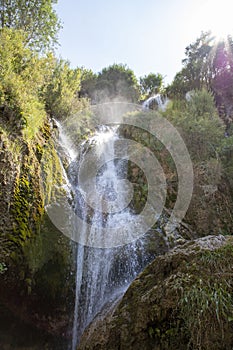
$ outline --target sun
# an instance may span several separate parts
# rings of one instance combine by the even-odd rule
[[[203,1],[203,5],[199,8],[198,13],[199,11],[197,20],[199,24],[203,31],[209,31],[209,29],[218,41],[225,38],[229,35],[233,36],[233,23],[232,19],[233,7],[233,0],[208,0],[207,1]]]

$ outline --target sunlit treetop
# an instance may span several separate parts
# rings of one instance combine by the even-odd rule
[[[57,33],[61,26],[60,22],[54,9],[53,5],[57,3],[57,0],[0,0],[0,28],[6,28],[4,27],[12,28],[24,31],[27,35],[27,41],[30,46],[39,50],[51,49],[57,42]]]

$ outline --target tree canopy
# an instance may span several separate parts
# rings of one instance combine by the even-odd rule
[[[168,90],[172,95],[179,95],[183,96],[187,92],[191,90],[200,89],[204,87],[208,87],[210,83],[211,76],[210,65],[210,55],[212,48],[214,38],[211,36],[211,32],[205,32],[193,43],[186,47],[185,52],[185,57],[182,61],[183,67],[181,71],[177,73],[172,84]]]
[[[46,105],[46,109],[49,114],[54,117],[59,118],[67,117],[74,113],[75,113],[78,103],[78,93],[80,89],[80,80],[81,82],[80,70],[76,69],[71,69],[68,62],[61,59],[57,61],[54,57],[53,62],[53,66],[51,72],[51,77],[46,88],[45,97]]]
[[[110,66],[103,69],[100,73],[96,74],[89,70],[82,69],[82,75],[81,90],[80,92],[81,96],[87,96],[91,98],[92,102],[97,103],[102,101],[111,100],[117,98],[121,98],[125,99],[130,102],[137,102],[139,98],[140,94],[139,84],[135,75],[133,71],[125,65],[121,64],[114,64]]]
[[[45,118],[46,114],[60,118],[65,118],[80,109],[80,102],[78,98],[78,92],[80,88],[80,74],[78,69],[71,69],[68,62],[61,60],[57,60],[52,53],[42,56],[32,50],[27,46],[24,32],[6,28],[5,27],[0,33],[0,115],[9,123],[22,130],[28,137],[34,135]]]
[[[131,102],[137,102],[139,95],[139,88],[138,83],[133,71],[125,65],[121,64],[115,64],[103,69],[98,76],[97,81],[96,88],[99,92],[101,97],[106,98],[104,97],[111,98],[122,97]]]
[[[26,38],[29,45],[39,50],[43,49],[50,48],[57,42],[57,33],[61,25],[53,6],[58,0],[0,0],[0,28],[12,28],[23,31],[27,34]]]
[[[146,98],[154,94],[155,94],[159,93],[162,86],[163,80],[163,78],[161,74],[160,73],[154,74],[155,73],[151,73],[141,78],[140,79],[140,84],[141,92]]]
[[[193,90],[198,90],[205,88],[212,92],[219,112],[227,120],[233,113],[233,41],[231,36],[229,36],[224,40],[216,42],[210,32],[202,33],[202,34],[195,42],[187,47],[185,51],[186,58],[182,61],[183,67],[181,71],[177,73],[172,84],[167,88],[168,94],[172,97],[184,97],[187,92]]]

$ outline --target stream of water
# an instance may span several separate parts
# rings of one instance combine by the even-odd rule
[[[72,229],[76,254],[76,278],[75,303],[73,317],[72,340],[69,350],[75,350],[85,329],[101,311],[105,306],[115,302],[124,292],[132,281],[149,262],[155,258],[154,252],[149,252],[148,248],[151,238],[136,234],[143,227],[129,204],[132,199],[133,184],[127,180],[130,150],[122,144],[122,138],[116,124],[98,125],[95,132],[85,141],[81,144],[77,144],[73,126],[58,123],[60,144],[63,155],[70,162],[65,175],[72,192],[73,204],[73,212],[82,220],[75,220]],[[115,121],[115,114],[125,114],[125,108],[135,110],[135,106],[119,104],[101,106],[94,112],[98,115],[99,111],[103,113],[101,107]],[[140,108],[149,109],[151,103],[155,100],[160,109],[165,108],[165,102],[159,94],[148,99]],[[157,234],[151,236],[159,240],[160,229],[158,227]],[[159,165],[155,163],[154,176],[158,173]],[[154,200],[152,198],[153,216],[155,212]]]
[[[108,247],[109,240],[114,239],[111,236],[111,228],[124,225],[129,225],[134,219],[134,214],[126,207],[119,211],[116,203],[127,203],[127,187],[122,179],[126,177],[127,171],[127,161],[122,161],[116,158],[115,151],[116,144],[119,139],[118,131],[116,126],[101,126],[89,140],[83,143],[79,151],[79,155],[73,150],[66,134],[61,125],[59,125],[60,135],[60,141],[66,153],[70,159],[70,164],[68,174],[68,178],[74,193],[74,205],[76,213],[82,217],[82,228],[78,227],[81,236],[90,235],[94,240],[97,236],[102,247],[90,246],[86,246],[76,243],[76,286],[71,349],[75,350],[82,334],[85,329],[109,300],[113,301],[123,293],[136,276],[148,262],[148,258],[144,250],[144,244],[142,240],[138,240],[126,245],[115,247]],[[96,163],[101,156],[103,165],[99,170],[95,179],[97,192],[93,193],[91,200],[93,209],[90,211],[85,195],[80,186],[79,168],[82,161],[87,155],[89,150],[93,151],[93,147]],[[86,182],[94,180],[89,178],[93,174],[87,174]],[[88,234],[87,225],[92,225]],[[110,234],[106,235],[106,229]]]
[[[75,350],[77,344],[83,331],[108,301],[115,298],[120,294],[122,294],[141,269],[142,262],[139,257],[145,255],[142,253],[143,245],[138,242],[134,242],[123,247],[107,248],[85,247],[78,244],[77,253],[77,265],[76,296],[73,329],[72,350]],[[101,246],[106,247],[105,240],[109,239],[106,235],[106,228],[111,233],[111,228],[120,225],[128,224],[134,219],[134,215],[126,208],[120,211],[114,212],[114,202],[123,203],[127,191],[121,178],[125,176],[126,169],[127,164],[121,162],[115,158],[115,146],[118,139],[117,127],[112,127],[102,126],[89,142],[90,144],[94,143],[96,158],[103,156],[103,165],[96,177],[97,191],[99,192],[93,200],[95,209],[92,216],[92,225],[90,235],[94,231],[98,238],[102,242]],[[82,233],[85,235],[87,231],[84,223]],[[86,210],[86,206],[83,207],[83,216],[87,215]],[[103,205],[104,200],[105,208]]]
[[[167,104],[169,101],[167,97],[160,94],[155,94],[143,102],[142,106],[143,110],[149,110],[151,108],[153,109],[154,104],[159,110],[165,111]]]

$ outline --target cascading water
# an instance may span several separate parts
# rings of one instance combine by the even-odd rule
[[[101,247],[87,246],[78,243],[76,249],[76,264],[77,268],[76,279],[75,305],[73,322],[72,343],[71,349],[76,350],[77,345],[84,330],[93,319],[109,301],[116,300],[126,289],[130,283],[148,262],[148,258],[144,250],[143,241],[139,239],[132,243],[122,246],[112,248],[108,248],[108,243],[115,238],[110,235],[106,235],[106,230],[111,232],[111,228],[121,225],[129,225],[134,219],[134,215],[128,208],[118,211],[113,210],[115,201],[122,203],[126,202],[127,187],[122,179],[125,178],[127,171],[127,162],[116,159],[115,153],[115,149],[119,136],[117,132],[117,127],[101,126],[94,136],[82,144],[78,157],[74,160],[75,153],[71,148],[69,142],[60,124],[60,141],[64,148],[66,148],[71,160],[68,173],[68,177],[74,193],[74,204],[76,213],[82,217],[82,228],[78,227],[81,237],[87,235],[87,225],[92,225],[89,234],[94,240],[97,236]],[[99,157],[103,157],[103,165],[99,170],[95,179],[96,183],[97,193],[93,193],[92,203],[95,210],[90,210],[87,204],[87,199],[80,186],[79,167],[83,159],[88,154],[88,150],[93,148],[95,149],[95,157],[97,162]]]
[[[148,110],[154,105],[156,105],[158,109],[164,111],[166,108],[168,101],[167,97],[165,97],[160,94],[157,94],[150,97],[146,100],[143,102],[142,107],[143,110]]]
[[[143,253],[139,254],[138,251],[143,249],[143,244],[139,241],[123,247],[110,248],[106,248],[85,247],[79,244],[77,248],[77,266],[76,289],[76,295],[73,327],[72,350],[75,350],[78,341],[84,330],[97,314],[109,300],[116,299],[119,294],[120,296],[140,270],[142,265],[146,265],[140,259],[142,260]],[[112,127],[102,126],[98,132],[87,142],[92,145],[95,144],[96,156],[103,155],[107,159],[96,178],[98,194],[95,203],[95,209],[92,215],[90,235],[98,235],[98,239],[103,247],[106,246],[105,230],[103,228],[107,229],[123,223],[129,223],[133,218],[133,214],[127,209],[115,214],[105,214],[106,211],[111,212],[111,206],[118,196],[118,201],[124,201],[125,189],[122,181],[119,181],[119,177],[124,175],[126,165],[114,159],[114,147],[118,137],[116,127]],[[77,199],[77,210],[81,210],[84,221],[81,234],[85,235],[87,231],[85,225],[85,221],[88,215],[86,206]],[[80,197],[80,191],[78,183],[78,179],[71,176],[70,182],[76,185],[77,197]],[[103,208],[102,200],[108,200],[107,208]],[[79,166],[79,164],[73,164],[73,169]],[[112,157],[112,161],[107,160]]]
[[[99,317],[114,304],[141,270],[159,254],[168,250],[168,247],[174,246],[182,236],[177,228],[184,215],[191,198],[192,182],[192,168],[190,159],[182,140],[173,126],[157,113],[140,113],[143,107],[125,103],[108,103],[99,105],[81,112],[61,124],[57,124],[60,136],[58,151],[66,169],[64,178],[69,183],[66,187],[62,181],[55,203],[48,204],[46,208],[49,217],[59,230],[73,241],[76,254],[76,286],[73,322],[72,343],[69,349],[75,350],[85,329],[95,317]],[[145,138],[159,153],[161,142],[175,160],[179,183],[177,199],[170,216],[166,206],[167,183],[164,171],[154,152],[137,141],[140,132],[139,140]],[[94,135],[80,145],[77,139],[85,130],[89,133],[85,126],[86,122],[97,129]],[[188,169],[189,177],[181,176]],[[174,172],[174,165],[171,161],[171,171]],[[180,160],[176,155],[182,155]],[[186,178],[191,179],[187,183]]]

